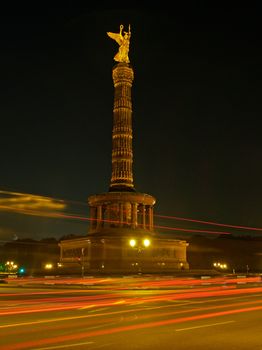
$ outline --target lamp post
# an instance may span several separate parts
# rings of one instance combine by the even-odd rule
[[[46,270],[49,270],[53,269],[53,264],[51,263],[46,263],[44,267]]]
[[[18,267],[17,264],[14,263],[14,261],[7,261],[5,264],[5,268],[7,272],[14,273],[16,272]]]
[[[228,269],[228,265],[227,264],[223,262],[224,263],[220,262],[214,262],[213,265],[217,270],[224,270]]]
[[[142,244],[141,243],[141,242],[138,244],[137,240],[133,238],[129,240],[129,245],[133,248],[135,248],[139,251],[137,252],[142,252],[142,250],[146,249],[144,248],[148,248],[151,244],[151,243],[150,239],[146,238],[143,239]]]
[[[129,240],[129,244],[134,250],[135,248],[137,252],[137,256],[140,260],[141,256],[141,253],[151,245],[151,241],[149,238],[145,238],[141,240],[138,240],[134,238],[132,238]],[[141,265],[140,267],[137,261],[136,263],[132,263],[139,267],[139,271],[141,272]]]
[[[81,273],[82,279],[84,276],[84,252],[85,248],[81,248]]]

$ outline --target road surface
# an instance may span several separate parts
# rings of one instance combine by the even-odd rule
[[[23,279],[0,285],[0,349],[6,350],[23,349],[49,350],[54,349],[93,349],[126,350],[146,349],[155,350],[214,350],[262,350],[262,288],[261,277],[235,279],[220,278],[202,279],[161,277],[139,278],[95,278],[74,280],[66,279]]]

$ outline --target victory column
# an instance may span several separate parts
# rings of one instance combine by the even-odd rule
[[[154,231],[153,218],[153,207],[155,203],[155,198],[147,194],[137,192],[134,187],[133,177],[132,116],[132,105],[131,90],[134,77],[134,72],[130,64],[129,55],[129,49],[131,34],[130,24],[128,32],[123,31],[124,27],[121,23],[119,33],[107,32],[107,35],[118,43],[119,47],[114,59],[117,63],[112,70],[114,89],[113,124],[112,137],[112,165],[111,180],[108,192],[90,196],[88,202],[90,209],[90,225],[88,235],[82,238],[62,241],[60,245],[61,249],[61,262],[70,266],[76,258],[80,259],[82,266],[86,271],[95,272],[113,273],[156,272],[189,268],[186,259],[186,242],[174,239],[167,239],[163,234],[159,234]]]

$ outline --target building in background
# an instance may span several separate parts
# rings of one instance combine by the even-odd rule
[[[136,191],[133,178],[132,115],[132,99],[131,94],[134,72],[129,60],[128,54],[131,35],[130,26],[128,32],[124,32],[121,24],[119,33],[107,32],[108,36],[118,43],[119,49],[114,58],[117,63],[112,70],[114,89],[112,144],[112,174],[108,192],[90,196],[88,200],[90,211],[90,225],[88,234],[84,237],[60,241],[60,261],[65,270],[72,271],[80,266],[83,273],[132,273],[139,272],[150,273],[188,269],[186,254],[187,241],[182,240],[165,238],[164,234],[154,231],[153,211],[156,200],[153,196]]]

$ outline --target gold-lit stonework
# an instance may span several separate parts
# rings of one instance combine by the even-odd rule
[[[89,232],[93,234],[96,233],[106,232],[110,229],[111,232],[115,231],[119,233],[119,228],[130,229],[140,229],[140,231],[147,230],[149,234],[153,232],[153,207],[155,203],[155,199],[151,195],[134,192],[127,192],[123,191],[121,192],[112,192],[90,196],[89,198],[90,214],[92,219]],[[121,230],[121,234],[123,234],[127,230]]]
[[[134,76],[133,70],[127,63],[118,63],[113,69],[113,80],[115,91],[114,97],[113,120],[112,145],[112,172],[110,188],[111,190],[122,189],[133,189],[133,175],[132,166],[133,162],[132,139],[132,112],[131,89]]]
[[[108,192],[93,195],[88,198],[90,213],[90,223],[87,237],[69,240],[65,240],[60,243],[61,261],[65,266],[71,267],[79,265],[87,272],[95,273],[99,272],[108,273],[126,273],[145,272],[149,273],[187,269],[186,252],[187,243],[181,240],[170,239],[154,231],[153,212],[156,199],[148,194],[137,192],[134,186],[133,174],[132,117],[132,98],[131,91],[134,78],[134,72],[129,62],[128,53],[131,34],[130,29],[122,35],[123,25],[121,25],[119,34],[107,32],[109,36],[120,44],[119,51],[114,58],[118,63],[112,68],[112,74],[114,90],[112,141],[112,161],[111,178]]]

